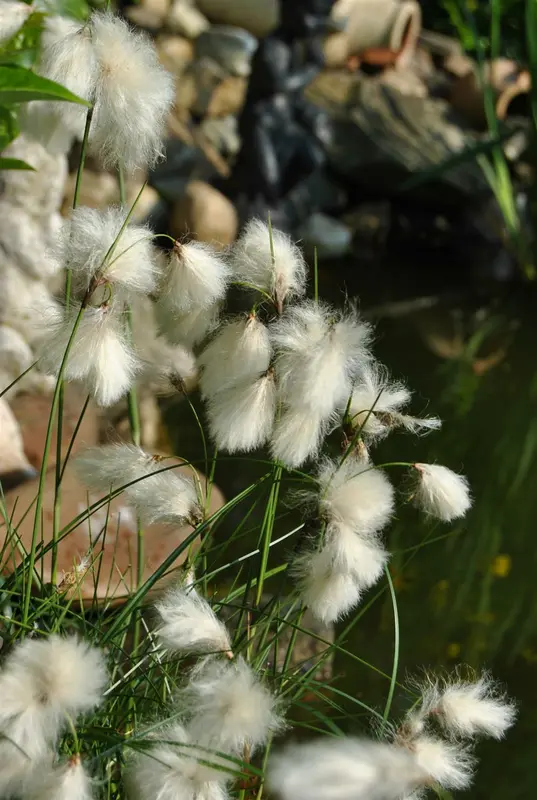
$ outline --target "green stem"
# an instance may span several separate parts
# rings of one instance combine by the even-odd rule
[[[43,497],[54,422],[57,413],[62,382],[70,351],[86,307],[83,303],[78,313],[61,363],[54,393],[48,423],[40,472],[31,544],[29,556],[28,570],[29,574],[33,574],[36,560],[37,543],[43,505]],[[28,619],[31,591],[31,586],[27,585],[24,600],[22,620],[25,625]]]
[[[61,483],[67,460],[62,468],[62,449],[65,384],[62,379],[59,390],[56,441],[55,488],[53,515],[53,545],[51,559],[51,582],[55,586],[57,578],[57,562],[58,558],[57,547],[57,539],[60,526],[61,510]],[[72,208],[76,209],[78,204],[82,181],[82,177],[85,164],[90,130],[93,114],[93,107],[90,107],[87,112],[79,162],[76,177]],[[65,286],[65,309],[69,312],[72,281],[72,271],[67,267]],[[70,454],[78,429],[78,425],[73,434],[69,447]]]
[[[397,675],[399,663],[400,639],[400,631],[397,601],[393,582],[388,567],[384,567],[388,583],[392,601],[394,618],[394,650],[392,670],[389,689],[383,716],[384,722],[387,723],[389,716],[392,704],[395,688],[397,681]]]
[[[141,447],[141,425],[137,392],[135,384],[128,392],[127,401],[130,430],[133,443],[136,447]],[[136,585],[137,589],[142,586],[145,562],[144,530],[139,517],[137,523],[137,548]],[[134,624],[132,653],[136,654],[140,645],[141,633],[141,621],[139,609],[136,609],[133,614]],[[121,207],[126,208],[127,202],[124,172],[120,164],[118,171],[118,181]],[[129,337],[131,342],[133,341],[133,330],[132,309],[130,305],[126,309],[126,323]],[[131,710],[135,712],[134,706]]]

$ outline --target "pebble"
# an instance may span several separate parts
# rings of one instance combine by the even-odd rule
[[[258,40],[247,31],[238,27],[213,25],[210,29],[202,33],[195,42],[195,55],[196,59],[210,58],[215,61],[229,74],[242,77],[250,76],[252,58],[258,46]]]
[[[174,237],[179,238],[187,235],[199,241],[209,243],[221,250],[234,242],[238,231],[238,218],[234,205],[219,191],[205,182],[196,180],[188,184],[184,197],[176,205],[172,213],[171,224],[171,232]]]
[[[227,157],[235,155],[240,151],[241,141],[238,128],[238,121],[236,116],[231,116],[212,118],[206,118],[203,122],[200,129],[205,138],[217,149],[217,151]]]
[[[161,64],[172,74],[178,77],[183,73],[185,69],[192,61],[194,52],[194,47],[191,41],[179,35],[160,35],[156,42],[156,48]]]
[[[319,212],[314,214],[300,226],[296,232],[297,238],[301,239],[308,250],[316,249],[319,258],[340,258],[350,252],[352,239],[352,232],[346,225],[338,220],[323,213]]]
[[[227,117],[231,115],[237,116],[243,107],[245,101],[248,84],[246,78],[231,76],[222,81],[214,90],[209,102],[207,109],[207,117]]]
[[[73,585],[73,596],[81,598],[84,603],[105,602],[120,603],[137,587],[136,563],[137,541],[137,523],[135,515],[121,494],[109,503],[82,520],[58,545],[58,583],[66,589]],[[194,530],[188,525],[153,524],[145,527],[143,581],[147,580]],[[23,515],[35,500],[38,481],[32,480],[6,493],[7,514],[13,516],[13,522],[25,548],[30,548],[34,517],[32,513]],[[60,529],[67,526],[88,508],[87,491],[76,477],[73,467],[69,464],[63,477],[60,519]],[[43,498],[43,540],[45,545],[51,540],[54,511],[55,472],[50,470],[46,477]],[[47,583],[51,580],[51,550],[38,561],[38,569]],[[214,513],[224,505],[225,501],[219,488],[213,484],[209,513]],[[178,556],[167,571],[167,577],[156,584],[162,589],[163,581],[174,579],[174,570],[186,559],[188,548]],[[84,558],[90,560],[87,571],[76,574],[75,569]],[[90,495],[90,504],[98,501],[103,495]],[[178,469],[191,477],[192,473],[188,466]],[[199,474],[201,486],[205,486],[205,477]],[[14,561],[21,557],[16,553]]]
[[[280,19],[280,7],[279,0],[197,0],[197,4],[201,11],[213,22],[241,27],[248,31],[258,38],[266,36],[278,27]]]
[[[167,27],[172,31],[180,34],[190,39],[196,39],[201,33],[209,28],[210,24],[206,17],[202,14],[198,8],[193,5],[192,0],[173,0],[172,6],[166,20]]]
[[[0,476],[3,491],[7,492],[8,488],[34,477],[36,473],[26,456],[24,450],[23,440],[18,422],[10,406],[4,397],[0,397]]]
[[[170,10],[170,0],[144,0],[140,4],[128,7],[125,12],[128,19],[134,24],[151,31],[156,31],[161,28]]]

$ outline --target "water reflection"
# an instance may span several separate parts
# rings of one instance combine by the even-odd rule
[[[401,633],[400,678],[419,667],[452,666],[460,662],[491,669],[517,699],[520,706],[520,721],[505,743],[483,746],[480,772],[469,796],[477,798],[524,798],[530,796],[533,782],[531,763],[537,743],[537,597],[536,586],[537,562],[537,363],[535,343],[536,297],[522,290],[511,297],[474,306],[433,304],[430,309],[401,314],[401,307],[387,305],[378,320],[376,355],[389,366],[395,378],[404,378],[415,391],[414,411],[437,414],[446,421],[442,431],[417,440],[396,434],[376,450],[376,461],[408,460],[437,461],[468,475],[474,494],[474,508],[461,525],[428,524],[411,508],[404,505],[388,534],[389,549],[394,553],[391,566],[397,594]],[[349,647],[361,657],[389,674],[393,657],[393,610],[387,591],[362,617],[349,636]],[[374,672],[338,657],[335,667],[341,689],[382,706],[388,683]],[[220,461],[215,478],[229,498],[267,471],[267,466],[247,460]],[[201,457],[200,438],[185,402],[167,413],[178,453],[189,458]],[[260,491],[259,502],[236,510],[225,523],[226,527],[242,524],[245,535],[239,546],[243,553],[257,543],[264,496]],[[281,520],[275,535],[289,529],[292,519]],[[219,553],[219,560],[227,560],[230,551]]]

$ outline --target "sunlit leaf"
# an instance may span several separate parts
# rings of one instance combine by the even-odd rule
[[[0,103],[6,104],[26,102],[34,100],[56,100],[73,102],[88,106],[88,102],[78,97],[61,85],[37,75],[29,70],[14,66],[0,66]]]
[[[21,160],[13,158],[0,158],[0,170],[26,170],[35,171],[33,167],[25,162]]]

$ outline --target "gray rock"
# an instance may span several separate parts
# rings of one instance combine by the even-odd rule
[[[307,251],[317,249],[318,258],[341,258],[351,250],[352,232],[344,223],[323,213],[319,212],[314,214],[304,223],[300,226],[296,232],[297,237],[302,240]]]
[[[205,57],[210,58],[220,64],[229,74],[246,78],[251,73],[251,60],[258,46],[258,42],[256,38],[245,30],[233,26],[215,25],[205,31],[197,38],[195,46],[195,57],[199,59]]]

